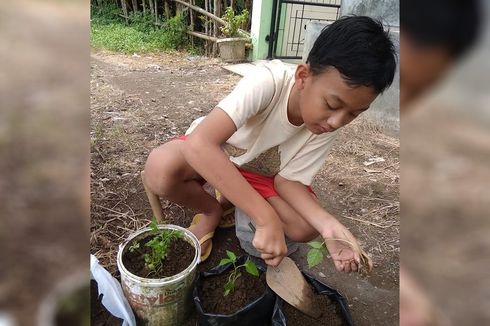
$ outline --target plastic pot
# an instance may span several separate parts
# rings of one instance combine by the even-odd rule
[[[307,281],[313,288],[315,293],[319,295],[326,295],[333,302],[339,306],[344,325],[349,326],[354,326],[351,314],[346,300],[340,292],[321,282],[306,273],[302,272],[303,275]],[[276,300],[273,311],[271,326],[286,326],[287,322],[286,317],[283,311],[284,300],[283,300],[278,296],[276,296]]]
[[[205,312],[202,305],[200,295],[200,286],[207,278],[225,273],[234,267],[230,264],[227,265],[217,266],[206,272],[200,273],[196,281],[193,293],[194,301],[197,313],[199,325],[210,326],[214,326],[219,325],[223,326],[258,325],[263,325],[269,322],[272,314],[276,295],[267,285],[265,291],[262,296],[230,315],[216,314]],[[264,273],[267,269],[262,263],[250,256],[242,256],[237,259],[237,264],[241,265],[249,258],[255,262],[260,273]]]
[[[150,228],[144,228],[131,235],[124,243],[120,245],[117,257],[117,263],[121,276],[121,282],[124,294],[137,316],[148,323],[148,325],[181,325],[187,318],[191,312],[192,304],[192,289],[196,274],[196,269],[201,254],[198,239],[188,230],[179,226],[173,225],[158,225],[159,229],[175,230],[183,232],[183,239],[192,245],[195,250],[195,254],[191,263],[186,269],[179,273],[169,277],[158,279],[151,279],[138,276],[133,274],[127,270],[122,261],[123,254],[128,250],[128,244],[134,240],[138,241],[149,235]]]
[[[215,42],[217,42],[219,48],[220,56],[224,61],[229,62],[239,62],[245,60],[245,45],[248,40],[247,38],[225,38],[223,39],[219,39]]]

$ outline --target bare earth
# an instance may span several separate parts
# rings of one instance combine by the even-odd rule
[[[91,194],[92,201],[91,251],[110,272],[117,277],[116,254],[119,243],[133,231],[146,225],[152,215],[139,175],[151,149],[184,132],[195,118],[205,115],[227,94],[231,91],[240,78],[222,68],[224,64],[216,59],[192,57],[185,53],[165,53],[141,56],[122,55],[103,52],[92,52],[91,63]],[[337,273],[329,259],[309,271],[306,262],[307,245],[303,245],[292,257],[302,269],[342,292],[347,298],[356,325],[398,325],[399,249],[399,140],[384,134],[362,119],[343,129],[328,160],[312,185],[322,205],[350,229],[374,261],[375,267],[371,275]],[[199,270],[208,269],[217,264],[227,248],[243,255],[232,229],[217,231],[211,258],[199,266]],[[195,212],[168,202],[162,201],[167,222],[188,227]],[[367,165],[363,163],[374,157],[382,157],[384,161]]]

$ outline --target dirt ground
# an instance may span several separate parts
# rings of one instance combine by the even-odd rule
[[[112,274],[117,277],[116,254],[119,245],[131,232],[148,224],[152,214],[139,175],[151,149],[184,132],[195,118],[205,115],[231,90],[241,77],[224,70],[222,61],[200,57],[192,57],[185,53],[173,53],[146,55],[122,55],[103,52],[91,52],[91,217],[91,251]],[[320,265],[308,271],[306,262],[307,247],[303,245],[292,257],[302,269],[342,292],[347,299],[356,325],[398,325],[399,247],[399,140],[386,135],[364,120],[360,119],[342,130],[327,162],[314,181],[313,187],[322,205],[350,229],[374,261],[375,267],[371,274],[343,274],[336,272],[331,261],[326,260]],[[229,248],[239,254],[243,254],[232,228],[218,231],[213,241],[214,245],[210,259],[198,267],[202,271],[216,265]],[[167,222],[188,227],[195,212],[166,201],[162,201]]]

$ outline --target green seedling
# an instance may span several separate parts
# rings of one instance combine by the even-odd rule
[[[308,267],[311,268],[319,264],[323,261],[324,257],[328,255],[329,253],[327,248],[325,242],[313,241],[312,241],[307,244],[312,248],[308,251],[307,255],[307,259]]]
[[[307,252],[307,257],[308,267],[311,268],[315,267],[323,261],[324,257],[330,255],[326,245],[325,241],[321,242],[317,241],[312,241],[307,244],[312,248]],[[329,241],[340,241],[346,243],[351,249],[360,253],[360,261],[356,263],[358,263],[358,272],[361,272],[363,268],[368,268],[367,260],[368,261],[367,256],[363,250],[358,246],[347,240],[343,239],[326,239]],[[340,256],[344,249],[340,249],[337,255]]]
[[[150,233],[154,237],[144,245],[151,248],[151,252],[144,254],[145,265],[149,270],[153,271],[157,271],[161,269],[163,261],[167,256],[169,252],[169,248],[172,243],[179,238],[183,238],[183,232],[175,230],[160,230],[154,216],[150,225]],[[140,244],[136,241],[128,248],[131,253],[140,248]]]
[[[247,259],[245,263],[241,265],[237,266],[237,259],[236,255],[232,252],[227,250],[227,258],[222,258],[218,266],[229,264],[233,264],[234,270],[230,274],[228,281],[224,286],[224,296],[226,296],[235,290],[235,283],[238,278],[242,275],[238,268],[245,267],[246,272],[258,278],[259,274],[257,267],[254,262],[249,259]]]

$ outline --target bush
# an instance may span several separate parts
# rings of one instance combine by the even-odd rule
[[[180,49],[189,47],[186,22],[181,15],[176,16],[162,23],[162,26],[154,25],[154,16],[148,15],[144,15],[138,12],[130,14],[130,23],[126,24],[125,20],[119,16],[120,9],[113,5],[107,4],[101,7],[92,7],[91,10],[92,17],[91,22],[91,47],[127,53],[140,52],[152,52],[171,49]]]

